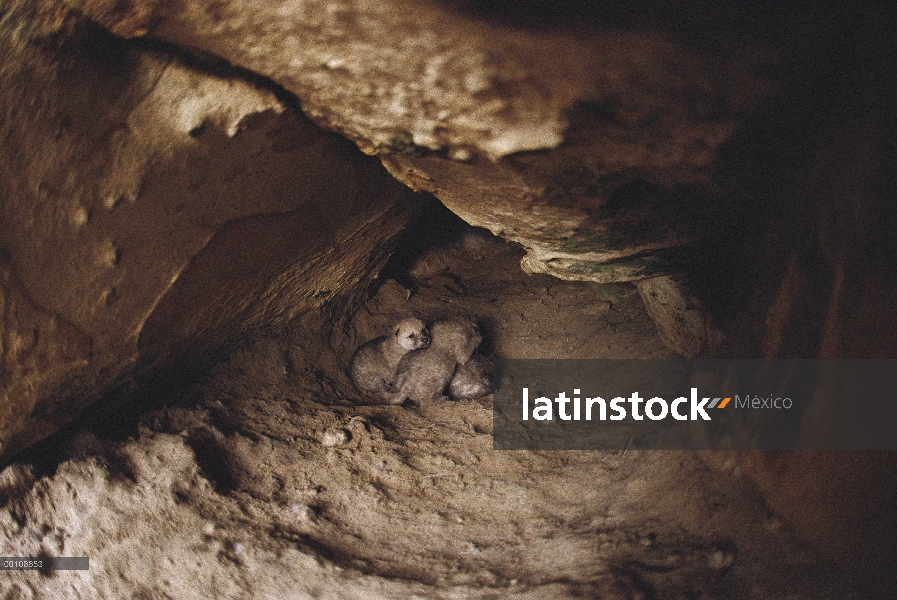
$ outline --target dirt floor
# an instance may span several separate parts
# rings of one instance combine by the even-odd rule
[[[464,314],[481,322],[486,353],[506,358],[617,357],[670,358],[633,287],[563,282],[546,276],[526,276],[519,268],[520,251],[483,232],[456,226],[418,260],[411,249],[384,276],[372,299],[356,315],[337,318],[331,331],[315,314],[238,348],[199,384],[140,415],[138,426],[123,426],[125,435],[107,435],[102,427],[84,428],[66,442],[61,459],[49,469],[18,461],[0,474],[0,556],[90,556],[90,571],[0,571],[0,600],[90,598],[373,598],[836,599],[860,597],[808,552],[769,510],[756,490],[730,461],[689,452],[494,451],[491,438],[492,398],[421,406],[356,406],[365,401],[344,375],[345,366],[356,345],[386,332],[394,320],[412,314],[428,320]]]

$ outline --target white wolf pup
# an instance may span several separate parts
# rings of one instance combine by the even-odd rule
[[[430,334],[422,320],[415,318],[407,318],[396,324],[391,335],[379,337],[363,344],[355,351],[350,362],[349,371],[351,378],[359,389],[377,394],[383,399],[394,390],[392,383],[395,377],[397,368],[402,358],[409,352],[426,348],[430,343]]]
[[[457,366],[467,363],[482,340],[478,327],[471,321],[437,321],[432,327],[432,340],[427,348],[411,351],[400,360],[392,387],[393,391],[383,396],[389,404],[401,404],[408,400],[418,406],[425,401],[445,399],[444,392],[456,371]]]

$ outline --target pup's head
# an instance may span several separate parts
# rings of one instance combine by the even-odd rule
[[[428,347],[430,340],[430,336],[429,331],[422,320],[415,318],[409,318],[403,320],[396,325],[394,329],[393,334],[398,345],[402,348],[409,351]]]

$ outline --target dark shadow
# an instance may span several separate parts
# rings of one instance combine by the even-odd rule
[[[71,458],[71,448],[76,437],[86,430],[104,441],[121,442],[135,435],[142,417],[147,412],[169,406],[194,407],[198,399],[188,392],[207,375],[210,368],[226,357],[226,351],[201,357],[186,357],[172,362],[169,366],[113,387],[93,404],[89,405],[79,417],[42,441],[11,457],[0,465],[0,469],[13,462],[31,464],[37,477],[52,476],[60,463]]]
[[[420,209],[416,217],[412,219],[396,239],[394,254],[380,272],[375,289],[388,279],[393,279],[410,290],[417,286],[409,280],[408,273],[418,259],[432,249],[444,246],[460,238],[471,226],[444,206],[438,199],[430,195],[422,195]]]

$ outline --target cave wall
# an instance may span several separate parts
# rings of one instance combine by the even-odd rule
[[[169,54],[134,48],[67,10],[8,2],[0,23],[0,44],[6,57],[0,75],[0,131],[4,154],[0,184],[0,312],[2,316],[0,454],[9,456],[58,429],[110,387],[124,386],[139,372],[236,342],[247,331],[295,317],[335,296],[358,293],[391,254],[390,241],[412,214],[414,194],[391,178],[375,160],[359,155],[345,139],[321,131],[271,91],[243,79],[202,71]]]
[[[704,42],[722,47],[709,49],[645,27],[621,26],[620,19],[580,2],[585,19],[572,14],[552,28],[540,20],[553,3],[530,2],[504,13],[487,3],[413,0],[272,4],[235,0],[210,4],[204,2],[156,3],[69,2],[110,30],[126,38],[145,35],[208,53],[273,80],[300,98],[304,112],[323,127],[342,133],[367,153],[377,154],[399,181],[434,194],[457,215],[527,248],[523,269],[575,280],[625,281],[668,272],[688,260],[682,248],[706,237],[702,231],[724,215],[725,195],[719,194],[712,174],[718,153],[760,101],[776,93],[776,83],[765,73],[780,61],[766,48],[755,48],[722,34]],[[742,15],[709,10],[723,30],[734,28]],[[506,18],[525,14],[535,12],[523,25]]]
[[[769,153],[765,159],[747,159],[742,166],[756,213],[744,226],[745,240],[733,257],[739,279],[731,279],[729,314],[740,314],[737,334],[757,355],[776,358],[889,359],[897,358],[897,279],[893,266],[897,260],[897,212],[894,201],[897,196],[897,122],[892,107],[897,105],[897,66],[892,55],[896,40],[893,14],[879,6],[863,5],[857,13],[842,21],[840,38],[831,48],[812,86],[802,86],[804,100],[789,111],[790,119],[770,119],[763,134],[747,142],[748,146],[760,140],[779,140],[780,144],[762,143]],[[889,597],[897,585],[897,553],[893,550],[897,529],[897,459],[894,452],[756,452],[740,456],[743,465],[763,490],[770,505],[786,517],[824,556],[877,583],[879,597]],[[843,418],[845,411],[865,411],[863,390],[849,390],[846,396],[818,393],[803,415],[804,442],[812,447],[821,440],[840,439],[848,426]]]
[[[523,269],[569,279],[636,282],[668,345],[689,356],[719,349],[735,356],[854,358],[895,356],[894,212],[893,19],[872,4],[851,8],[823,5],[753,11],[744,3],[642,3],[634,15],[618,7],[561,9],[536,1],[522,3],[532,16],[501,10],[496,3],[409,0],[283,4],[67,0],[64,4],[5,1],[0,36],[7,57],[2,68],[4,161],[0,258],[3,310],[2,452],[8,454],[46,435],[79,412],[95,393],[182,353],[207,351],[261,325],[289,318],[340,294],[352,294],[383,265],[414,198],[342,138],[322,132],[298,113],[347,138],[412,189],[431,192],[458,215],[526,248]],[[824,552],[832,534],[840,540],[829,558],[876,572],[889,568],[895,525],[881,509],[895,500],[893,455],[862,457],[825,454],[742,455],[741,459],[776,509]],[[836,413],[820,401],[805,417],[837,429]]]

